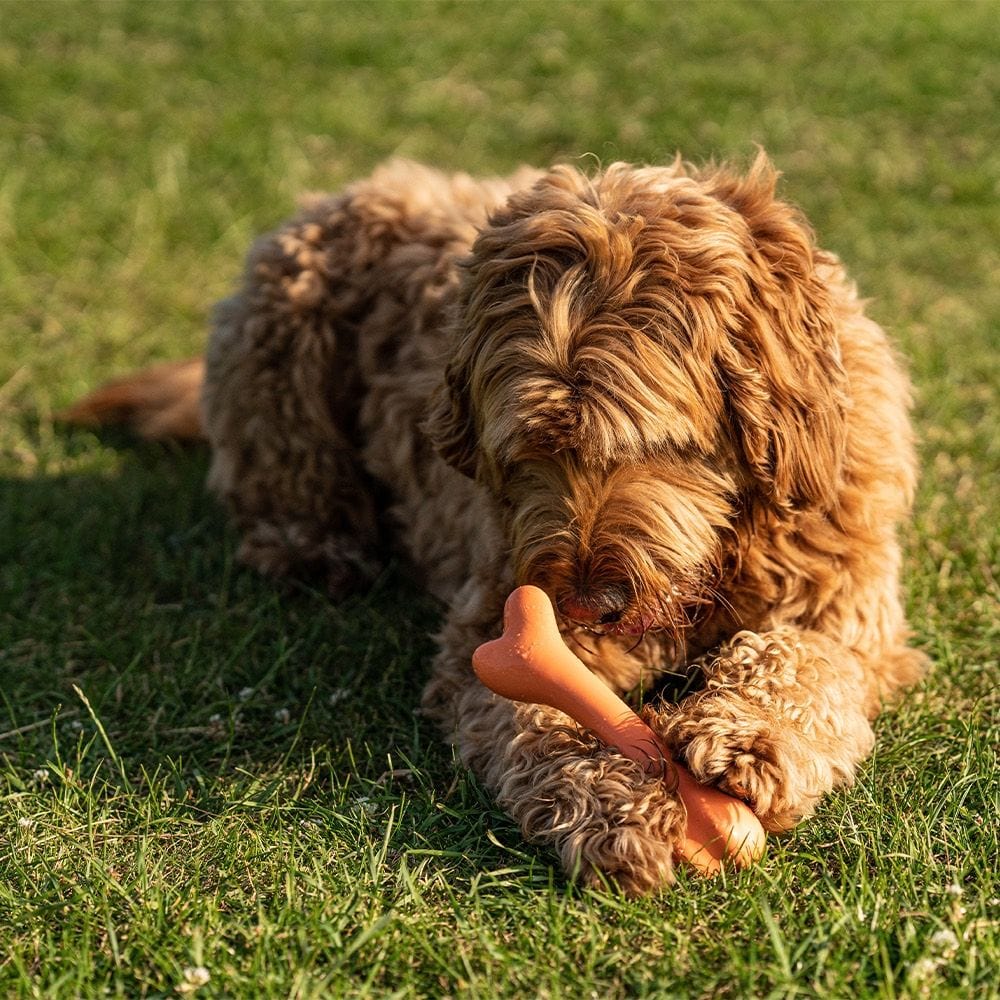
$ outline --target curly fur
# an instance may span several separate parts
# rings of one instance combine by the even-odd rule
[[[510,704],[482,689],[470,670],[471,651],[498,631],[503,598],[515,583],[535,582],[557,602],[567,642],[616,690],[651,690],[666,672],[698,671],[704,686],[675,704],[653,700],[643,711],[696,776],[746,798],[770,830],[784,830],[809,814],[826,791],[848,783],[872,745],[871,721],[884,698],[919,676],[923,657],[911,649],[899,600],[896,526],[908,514],[915,478],[906,381],[881,329],[867,317],[837,258],[819,249],[801,216],[775,194],[776,174],[762,154],[745,175],[723,168],[612,166],[592,177],[566,165],[485,182],[395,161],[333,198],[319,199],[252,250],[241,290],[220,306],[207,354],[201,417],[213,454],[209,481],[242,528],[241,559],[270,574],[320,567],[335,594],[369,580],[390,543],[405,554],[449,607],[423,705],[530,838],[553,846],[568,871],[639,893],[673,880],[671,843],[685,822],[673,792],[548,708]]]

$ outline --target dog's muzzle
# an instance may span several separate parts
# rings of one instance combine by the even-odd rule
[[[586,627],[619,625],[625,617],[630,603],[630,596],[626,588],[620,585],[610,585],[599,589],[577,590],[559,597],[557,604],[559,612],[564,619]]]
[[[622,585],[609,585],[596,590],[574,591],[560,596],[556,603],[561,618],[568,623],[598,634],[609,635],[640,635],[658,626],[652,616],[643,613],[635,606],[633,596],[628,588]]]

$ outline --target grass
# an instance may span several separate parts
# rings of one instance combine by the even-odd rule
[[[0,6],[0,847],[0,996],[112,996],[997,997],[998,644],[1000,640],[1000,370],[1000,130],[994,6],[987,4],[184,4],[7,2]],[[302,190],[335,187],[394,153],[481,173],[558,159],[659,161],[674,154],[747,160],[761,142],[785,172],[785,192],[809,213],[825,245],[842,254],[913,369],[924,477],[907,543],[905,595],[918,640],[936,666],[914,695],[879,719],[877,748],[852,790],[831,796],[811,823],[775,842],[757,870],[635,901],[567,886],[548,853],[528,846],[414,711],[439,610],[396,573],[341,607],[305,588],[278,589],[233,565],[234,536],[203,490],[204,454],[54,428],[50,414],[100,379],[156,359],[199,352],[210,305],[231,288],[250,239],[288,214]]]

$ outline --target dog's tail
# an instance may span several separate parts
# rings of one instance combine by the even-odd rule
[[[201,396],[205,367],[203,358],[158,364],[102,385],[55,417],[62,422],[90,427],[121,425],[129,427],[142,437],[155,440],[174,439],[191,441],[204,439],[205,435],[201,412]]]

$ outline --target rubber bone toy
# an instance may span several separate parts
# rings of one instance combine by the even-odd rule
[[[545,704],[563,712],[652,773],[666,773],[665,780],[676,781],[677,792],[687,811],[687,825],[683,838],[674,846],[677,857],[705,875],[717,873],[725,860],[741,868],[761,858],[766,837],[758,819],[745,804],[715,788],[703,786],[682,766],[673,761],[652,730],[566,647],[561,638],[549,598],[539,587],[523,586],[511,592],[504,609],[504,636],[479,647],[473,655],[473,668],[482,683],[499,695],[517,701]]]

